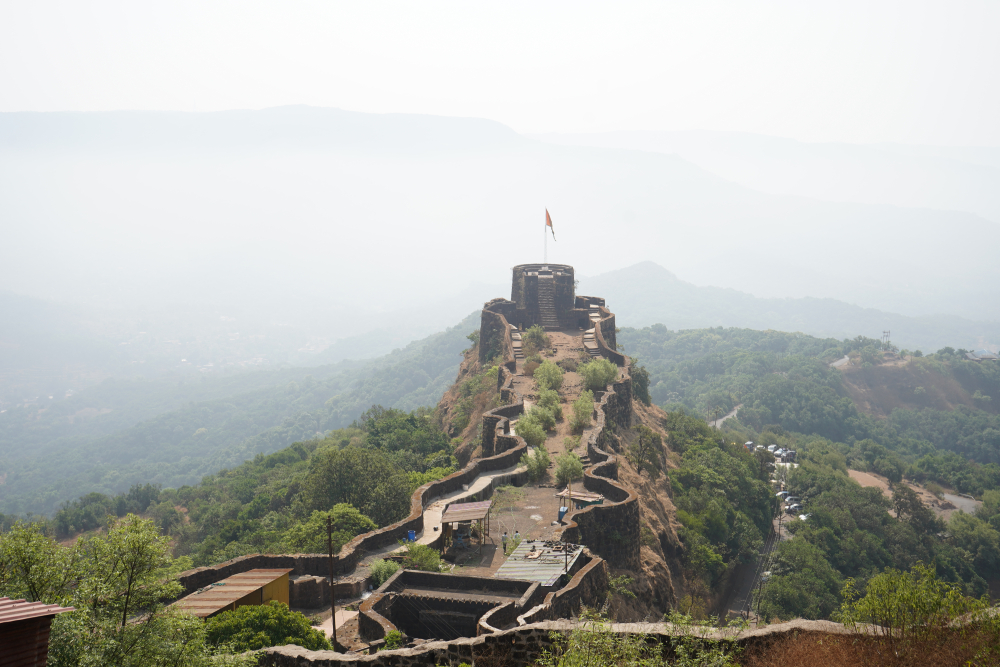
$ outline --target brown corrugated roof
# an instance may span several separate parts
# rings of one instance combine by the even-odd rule
[[[3,596],[0,600],[0,624],[47,616],[51,616],[61,613],[76,610],[72,607],[61,607],[57,605],[50,605],[39,602],[28,602],[24,600],[13,600]]]
[[[442,523],[448,523],[478,520],[484,518],[488,515],[492,500],[464,503],[454,503],[447,506],[441,520]]]
[[[268,584],[293,571],[290,567],[289,569],[255,569],[234,575],[214,584],[209,585],[177,601],[173,604],[200,617],[206,617],[221,610],[251,593],[262,588]]]

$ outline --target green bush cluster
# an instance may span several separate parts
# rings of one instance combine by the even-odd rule
[[[561,404],[561,400],[558,392],[552,389],[541,389],[539,393],[538,406],[551,412],[557,420],[562,419],[563,415]]]
[[[577,371],[584,379],[586,387],[590,390],[598,391],[606,389],[607,385],[614,381],[617,377],[618,373],[618,367],[607,359],[599,358],[579,366]]]
[[[594,409],[594,397],[593,392],[589,390],[584,390],[580,395],[572,404],[573,415],[570,422],[571,428],[575,431],[580,431],[590,426]]]
[[[548,360],[544,360],[535,370],[533,376],[540,390],[541,389],[557,390],[562,387],[563,377],[563,371],[558,365]]]
[[[526,344],[535,351],[542,350],[550,345],[550,341],[549,337],[545,332],[542,326],[538,325],[533,325],[522,334],[522,344]]]
[[[563,487],[567,486],[570,482],[578,480],[583,477],[583,466],[580,457],[574,453],[570,452],[566,452],[556,458],[556,468],[555,472],[556,482],[558,486]]]
[[[225,611],[206,621],[206,639],[211,646],[225,647],[229,652],[237,653],[290,644],[298,645],[310,650],[328,650],[332,648],[324,633],[312,627],[307,617],[301,613],[292,611],[283,603],[273,600],[263,605],[244,605],[230,611]]]
[[[399,564],[392,560],[374,559],[369,568],[369,576],[374,589],[378,589],[393,575],[400,569]]]
[[[522,455],[520,465],[526,467],[528,475],[531,480],[536,482],[540,480],[544,477],[551,462],[550,456],[543,444]]]
[[[518,420],[514,427],[515,433],[526,441],[529,447],[539,447],[546,441],[546,434],[544,428],[537,420],[529,419],[525,416]]]

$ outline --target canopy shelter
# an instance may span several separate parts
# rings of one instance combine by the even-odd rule
[[[452,503],[446,506],[441,519],[446,548],[452,539],[455,524],[470,523],[477,523],[480,529],[479,549],[481,553],[485,538],[489,533],[489,516],[492,500],[475,502],[459,503]]]
[[[177,607],[202,618],[210,617],[223,611],[232,610],[243,605],[262,605],[273,599],[289,605],[289,574],[293,569],[254,569],[231,576],[221,581],[208,585],[172,604]]]
[[[571,491],[571,489],[567,488],[554,495],[566,501],[571,499],[575,504],[577,509],[581,509],[588,506],[603,504],[604,499],[604,495],[583,491]]]

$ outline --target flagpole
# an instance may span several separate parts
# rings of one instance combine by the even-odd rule
[[[543,248],[544,246],[543,255],[543,264],[547,264],[547,237],[548,233],[547,222],[546,225],[543,225]]]

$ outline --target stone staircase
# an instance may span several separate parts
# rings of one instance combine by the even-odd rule
[[[539,277],[538,284],[538,298],[541,323],[545,331],[555,331],[560,329],[560,324],[556,313],[554,300],[555,294],[554,279],[551,276],[547,277]]]
[[[514,325],[510,325],[511,331],[512,345],[515,361],[520,362],[525,359],[522,347],[522,335],[517,331],[517,327]]]
[[[589,319],[594,324],[594,328],[586,330],[583,335],[584,347],[588,354],[593,357],[602,357],[597,341],[595,332],[596,326],[599,326],[600,316],[599,306],[593,305],[590,308]]]

